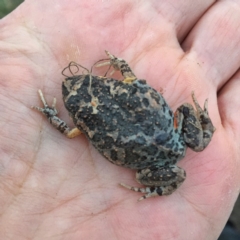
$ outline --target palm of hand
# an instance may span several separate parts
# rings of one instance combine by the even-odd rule
[[[217,4],[202,16],[207,7],[207,2],[196,10],[193,6],[176,6],[178,11],[174,12],[169,3],[134,3],[125,1],[118,5],[111,2],[104,2],[97,5],[90,1],[69,4],[63,0],[58,4],[42,2],[27,2],[1,22],[2,57],[0,106],[1,110],[1,182],[1,237],[20,235],[41,240],[47,237],[59,239],[77,239],[81,238],[96,239],[216,239],[229,215],[239,189],[238,178],[239,163],[238,134],[240,130],[237,119],[239,107],[238,87],[239,71],[233,76],[239,67],[240,58],[239,33],[236,19],[237,15],[227,13],[232,6],[223,9],[223,3]],[[187,178],[183,185],[171,196],[154,198],[137,203],[138,194],[118,187],[119,182],[126,182],[135,186],[133,171],[117,167],[104,160],[87,141],[84,136],[71,140],[65,138],[47,124],[46,120],[31,110],[29,106],[38,104],[37,89],[43,89],[49,102],[52,95],[59,99],[57,106],[61,117],[66,120],[66,113],[61,102],[61,70],[71,59],[85,66],[89,66],[102,57],[104,48],[128,60],[138,77],[147,79],[148,83],[158,90],[164,88],[164,96],[173,110],[184,102],[191,102],[190,92],[194,90],[201,104],[208,97],[210,116],[217,130],[210,145],[202,153],[195,153],[189,150],[186,157],[178,165],[186,170]],[[43,19],[40,9],[46,6]],[[222,18],[223,14],[228,14],[228,22]],[[229,28],[220,28],[224,23]],[[3,231],[7,225],[9,232]],[[184,53],[178,41],[186,52]]]

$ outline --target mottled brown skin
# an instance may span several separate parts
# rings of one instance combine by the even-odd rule
[[[125,61],[106,52],[110,60],[106,63],[113,66],[115,70],[120,70],[124,78],[123,82],[116,79],[94,76],[89,72],[84,75],[74,75],[65,79],[62,84],[63,101],[76,127],[74,130],[70,130],[64,121],[58,118],[56,109],[48,107],[42,95],[41,97],[45,108],[36,108],[47,116],[51,124],[55,126],[59,131],[70,137],[84,133],[99,152],[111,162],[117,165],[138,170],[136,174],[136,178],[138,182],[146,186],[145,188],[137,188],[122,184],[121,185],[129,189],[145,193],[141,200],[145,198],[160,195],[169,195],[181,185],[187,175],[184,170],[174,164],[185,156],[186,148],[189,147],[195,151],[202,151],[209,143],[215,129],[208,115],[206,100],[204,110],[202,110],[193,93],[192,96],[196,110],[188,103],[181,105],[174,114],[161,94],[147,84],[145,80],[137,79],[133,72]]]

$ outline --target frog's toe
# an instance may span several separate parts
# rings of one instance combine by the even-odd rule
[[[165,195],[169,195],[178,188],[174,188],[170,186],[154,187],[146,187],[142,188],[130,186],[126,184],[122,183],[120,183],[120,185],[130,190],[137,192],[145,193],[145,195],[144,195],[137,200],[139,201],[144,200],[144,199],[152,197],[160,196]]]
[[[49,107],[41,90],[39,89],[38,91],[41,101],[43,105],[43,108],[36,106],[32,106],[32,108],[37,110],[47,116],[48,119],[53,116],[55,116],[59,113],[58,112],[56,108],[56,98],[53,98],[53,100],[52,107]]]
[[[165,195],[169,195],[175,191],[182,184],[186,177],[186,173],[185,170],[175,165],[171,165],[171,166],[162,167],[158,168],[152,168],[144,169],[137,171],[136,176],[137,181],[142,184],[146,186],[146,187],[141,188],[137,187],[133,187],[122,183],[120,185],[128,189],[133,191],[145,193],[145,195],[140,198],[139,201],[150,197],[160,196]]]
[[[152,197],[158,196],[161,194],[159,194],[161,190],[161,189],[158,188],[160,187],[144,187],[146,188],[133,187],[123,183],[120,183],[120,185],[130,190],[137,192],[146,193],[146,194],[138,199],[138,201],[140,201],[147,198]]]

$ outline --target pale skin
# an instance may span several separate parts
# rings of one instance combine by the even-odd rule
[[[0,146],[0,239],[140,239],[217,239],[228,218],[239,192],[240,182],[239,146],[240,138],[240,71],[240,1],[137,1],[67,1],[27,0],[15,11],[0,21],[0,63],[0,107],[1,111]],[[208,107],[210,116],[216,129],[212,141],[203,152],[198,153],[188,150],[186,157],[177,164],[186,170],[187,178],[181,187],[170,196],[157,197],[137,202],[141,194],[124,189],[119,186],[120,181],[136,186],[134,171],[116,166],[105,160],[89,143],[83,134],[73,139],[69,139],[54,129],[41,114],[31,109],[32,105],[41,106],[37,90],[41,88],[50,106],[54,96],[57,100],[56,106],[61,116],[72,128],[71,122],[61,100],[61,71],[71,61],[75,61],[88,68],[95,62],[105,57],[104,49],[127,60],[137,77],[146,79],[150,85],[162,92],[165,98],[173,110],[185,102],[192,103],[191,94],[193,90],[201,106],[208,97]],[[95,74],[104,75],[104,67],[95,69]],[[119,74],[112,76],[119,78]]]

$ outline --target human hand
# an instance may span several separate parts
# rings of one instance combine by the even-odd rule
[[[16,10],[0,22],[1,30],[0,37],[1,41],[0,98],[1,119],[0,138],[1,143],[0,180],[1,199],[0,239],[162,239],[217,239],[230,213],[239,191],[239,133],[238,112],[240,108],[239,85],[240,48],[239,13],[239,2],[221,1],[214,4],[210,1],[98,1],[94,0],[84,1],[33,1],[26,1]],[[61,70],[71,61],[75,61],[88,68],[99,59],[104,58],[105,49],[128,62],[138,77],[146,79],[156,90],[163,91],[164,98],[174,110],[184,102],[192,102],[190,92],[194,91],[199,102],[203,107],[204,99],[208,98],[210,116],[216,129],[212,141],[203,152],[198,153],[188,150],[186,157],[177,164],[186,170],[187,178],[181,187],[170,196],[151,198],[140,202],[136,201],[141,195],[119,187],[118,183],[122,182],[135,186],[134,171],[118,167],[109,163],[90,145],[84,136],[69,140],[53,129],[42,116],[29,108],[33,105],[41,105],[36,91],[41,88],[50,104],[54,95],[58,99],[57,106],[61,117],[71,125],[61,100]],[[102,69],[96,69],[96,73],[101,73]]]

